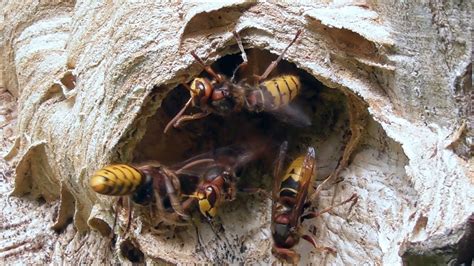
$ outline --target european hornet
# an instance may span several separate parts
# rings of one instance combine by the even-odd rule
[[[243,47],[241,39],[237,32],[233,32],[242,55],[243,61],[234,71],[230,79],[222,74],[216,73],[211,66],[205,64],[203,60],[194,52],[190,53],[202,68],[211,76],[211,79],[204,77],[195,78],[190,85],[182,84],[190,93],[190,98],[184,106],[166,126],[164,132],[166,133],[172,126],[177,128],[184,122],[203,118],[211,114],[215,114],[224,116],[244,110],[251,112],[269,112],[276,115],[277,118],[290,122],[298,126],[307,126],[311,124],[309,117],[300,110],[288,104],[300,93],[302,87],[300,79],[298,75],[290,74],[281,75],[267,79],[274,69],[276,68],[286,52],[297,39],[301,33],[300,29],[296,34],[294,38],[279,56],[279,57],[268,66],[262,75],[258,75],[254,74],[249,77],[239,77],[239,71],[245,68],[249,65],[246,53]],[[196,107],[202,112],[189,115],[183,115],[186,110],[189,106]]]
[[[316,169],[315,149],[311,147],[308,148],[306,154],[298,157],[291,163],[284,175],[280,174],[287,148],[287,141],[281,145],[274,172],[274,182],[272,194],[273,199],[272,210],[272,220],[271,229],[274,242],[272,252],[278,258],[292,263],[297,264],[301,256],[295,251],[292,248],[298,244],[300,237],[312,244],[315,249],[332,253],[337,253],[334,249],[330,247],[319,246],[311,235],[301,233],[301,224],[304,220],[314,218],[339,206],[357,200],[357,195],[353,194],[349,199],[324,209],[318,212],[310,211],[306,212],[306,209],[310,207],[312,202],[308,201],[308,196],[315,192],[313,185],[316,177],[315,173]]]
[[[146,206],[154,206],[160,215],[160,219],[169,224],[178,224],[185,223],[188,217],[185,211],[191,206],[192,200],[181,201],[181,182],[177,174],[184,169],[173,170],[156,163],[152,164],[139,166],[124,164],[117,164],[109,165],[95,172],[91,178],[89,184],[94,191],[100,194],[111,196],[120,196],[117,205],[121,204],[124,199],[127,204],[126,208],[128,218],[125,232],[128,231],[131,223],[132,209],[131,201],[139,205]],[[116,208],[114,227],[115,229],[118,213],[118,208]],[[206,161],[201,162],[206,164]]]
[[[194,172],[200,172],[200,180],[194,193],[188,196],[197,200],[199,210],[204,217],[210,221],[216,216],[218,208],[223,202],[235,200],[237,189],[236,185],[238,180],[237,171],[244,165],[258,158],[264,150],[264,145],[260,145],[255,143],[251,143],[246,146],[236,145],[217,149],[211,153],[202,155],[191,160],[201,160],[207,157],[213,158],[212,162],[206,165],[195,167]]]
[[[97,171],[90,179],[90,186],[96,193],[112,196],[130,196],[127,202],[128,218],[126,232],[128,231],[131,221],[131,207],[130,200],[137,204],[150,207],[155,206],[160,216],[160,220],[170,225],[186,225],[189,221],[189,212],[195,201],[197,201],[200,212],[209,220],[214,217],[220,204],[235,199],[237,178],[235,173],[240,167],[256,158],[258,148],[252,151],[242,146],[235,145],[227,147],[220,148],[210,152],[193,157],[174,167],[166,167],[157,163],[138,166],[123,164],[115,164],[107,166]],[[114,223],[114,229],[117,219],[117,212]]]

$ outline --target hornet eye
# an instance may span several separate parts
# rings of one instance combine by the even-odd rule
[[[205,86],[202,82],[198,81],[196,83],[197,88],[199,91],[199,95],[203,95],[205,92]]]

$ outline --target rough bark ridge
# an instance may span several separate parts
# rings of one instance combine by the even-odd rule
[[[2,209],[2,238],[13,238],[0,241],[0,256],[10,260],[20,259],[26,262],[62,261],[90,263],[124,259],[122,254],[141,257],[135,247],[145,254],[145,259],[175,263],[182,262],[210,261],[236,263],[272,262],[270,230],[270,200],[258,195],[227,204],[220,214],[222,229],[217,237],[206,223],[193,226],[159,235],[148,227],[146,215],[135,214],[129,240],[117,243],[117,253],[108,250],[109,240],[97,234],[107,235],[113,222],[112,199],[96,195],[88,186],[89,177],[97,169],[111,162],[132,162],[149,140],[160,151],[170,151],[175,143],[185,143],[167,158],[182,158],[194,142],[177,133],[168,137],[150,132],[160,132],[169,119],[161,102],[179,83],[187,82],[201,71],[188,52],[195,50],[208,63],[238,51],[231,30],[236,29],[243,38],[246,48],[259,48],[278,55],[299,28],[305,32],[284,58],[321,82],[321,99],[328,99],[323,109],[340,110],[341,118],[335,121],[331,131],[297,137],[306,145],[315,145],[320,151],[320,172],[344,180],[324,190],[318,204],[324,208],[357,192],[360,201],[350,209],[342,208],[304,224],[305,229],[316,229],[319,243],[336,248],[338,252],[335,256],[312,251],[311,246],[302,242],[296,247],[304,262],[333,265],[352,264],[401,264],[402,256],[411,262],[428,257],[437,261],[462,260],[469,229],[468,217],[474,212],[474,181],[472,165],[472,115],[470,107],[472,81],[471,2],[448,3],[435,1],[425,4],[378,1],[293,5],[238,1],[224,4],[156,3],[152,1],[135,4],[63,1],[1,2],[0,39],[0,85],[18,99],[18,116],[12,148],[3,155],[15,166],[13,195],[45,200],[47,204],[37,205],[6,196],[8,182],[2,182],[2,199],[10,208]],[[59,237],[45,230],[54,213],[54,230],[65,230]],[[32,245],[20,231],[24,229],[37,236]],[[21,250],[36,252],[41,249],[43,256],[21,256]],[[13,219],[15,213],[33,213],[19,222]],[[351,137],[347,146],[341,144],[348,129]],[[38,220],[34,215],[36,211],[50,214]],[[444,245],[450,245],[452,251],[439,254]],[[336,168],[334,162],[340,158],[345,167]],[[33,218],[42,226],[25,225]],[[324,129],[326,120],[317,125]],[[68,225],[72,218],[74,227]]]

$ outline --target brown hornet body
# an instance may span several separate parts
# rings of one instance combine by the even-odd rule
[[[279,57],[269,65],[264,73],[260,76],[256,75],[236,81],[236,76],[241,68],[244,68],[248,66],[247,57],[238,34],[234,32],[236,38],[243,57],[243,61],[234,71],[233,77],[230,79],[221,74],[216,73],[211,67],[204,64],[203,60],[198,57],[193,51],[191,54],[196,60],[212,78],[210,79],[203,77],[196,78],[192,81],[191,85],[183,84],[190,92],[190,98],[183,108],[178,113],[168,124],[165,129],[165,133],[172,127],[179,127],[183,122],[193,120],[200,119],[211,114],[226,115],[244,110],[252,112],[271,112],[278,113],[289,119],[296,125],[305,126],[310,124],[309,118],[301,112],[292,109],[287,105],[300,93],[301,87],[301,82],[299,76],[290,74],[282,75],[268,79],[269,74],[275,69],[286,51],[296,40],[302,31],[298,31],[292,42],[288,45]],[[198,107],[202,112],[191,115],[182,115],[189,106]]]
[[[196,156],[182,163],[177,167],[169,168],[156,163],[151,165],[134,166],[125,164],[109,165],[97,171],[90,179],[90,185],[93,190],[98,193],[111,196],[130,196],[131,201],[137,204],[156,208],[161,221],[171,225],[188,225],[189,211],[196,200],[200,211],[208,220],[214,218],[221,203],[235,198],[237,178],[235,172],[243,165],[254,159],[258,148],[253,151],[237,146],[217,149],[211,152]],[[130,224],[131,212],[131,206],[128,206],[129,214],[129,219],[126,232]]]
[[[178,225],[186,223],[187,218],[186,211],[191,205],[192,200],[182,200],[180,180],[176,173],[168,168],[156,163],[150,165],[136,166],[124,164],[119,164],[109,165],[95,172],[91,178],[89,184],[94,191],[100,194],[112,196],[121,196],[120,203],[126,195],[130,197],[127,200],[128,218],[126,231],[128,231],[131,217],[131,207],[130,200],[137,204],[145,206],[154,206],[160,215],[160,219],[168,224]]]
[[[269,112],[277,110],[286,106],[299,94],[301,87],[300,77],[293,75],[282,75],[262,82],[256,86],[249,85],[246,80],[236,83],[232,82],[219,74],[217,80],[210,80],[206,78],[196,78],[191,84],[190,89],[191,93],[192,105],[200,108],[203,113],[207,115],[212,113],[224,116],[229,114],[246,110],[253,112],[260,112],[265,111]],[[177,120],[176,126],[186,119],[186,115]]]
[[[207,165],[204,170],[197,171],[201,173],[196,190],[190,197],[197,199],[199,210],[204,217],[211,221],[216,216],[218,209],[221,204],[235,199],[237,190],[236,186],[238,179],[236,172],[243,166],[259,157],[264,150],[264,146],[257,143],[248,143],[245,147],[241,145],[236,145],[217,149],[210,154],[205,156],[213,158],[213,162]]]
[[[298,244],[301,237],[313,245],[316,249],[333,253],[337,252],[333,248],[318,246],[314,238],[311,235],[300,233],[302,220],[314,218],[325,212],[326,212],[337,206],[344,204],[357,198],[355,194],[350,198],[336,205],[327,208],[319,212],[307,212],[306,209],[312,204],[308,201],[308,195],[314,192],[313,185],[316,177],[315,173],[316,167],[315,151],[313,147],[308,148],[306,154],[298,157],[291,163],[286,172],[282,175],[281,170],[287,147],[286,142],[281,145],[279,157],[275,168],[274,177],[272,215],[272,236],[274,243],[272,250],[276,257],[285,261],[297,264],[301,255],[292,249]]]
[[[303,214],[310,184],[314,176],[315,166],[315,152],[313,147],[308,148],[307,154],[296,158],[290,165],[284,175],[281,175],[281,166],[286,150],[286,141],[281,148],[279,157],[275,172],[273,194],[272,219],[272,235],[274,243],[273,252],[277,257],[285,260],[294,262],[299,260],[299,256],[292,248],[299,242],[301,235],[300,231],[301,217]]]
[[[198,202],[198,207],[202,215],[209,220],[213,219],[216,216],[218,208],[223,202],[235,200],[236,188],[236,175],[234,171],[225,165],[219,165],[217,164],[213,167],[208,169],[204,175],[194,195]]]

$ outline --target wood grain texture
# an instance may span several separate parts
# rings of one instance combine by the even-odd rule
[[[342,208],[304,224],[305,229],[315,231],[319,242],[337,249],[337,256],[315,253],[307,243],[300,243],[297,249],[302,255],[302,261],[328,265],[363,264],[401,265],[403,254],[423,256],[427,251],[417,251],[417,243],[430,240],[462,226],[473,212],[474,193],[472,159],[472,79],[471,2],[432,1],[426,4],[412,2],[386,1],[321,2],[295,5],[239,1],[224,4],[160,3],[145,1],[135,4],[107,2],[43,1],[1,2],[0,66],[2,154],[8,161],[2,161],[1,199],[0,258],[7,262],[36,263],[105,263],[123,261],[117,246],[110,247],[110,240],[104,236],[113,224],[112,199],[96,194],[88,188],[89,178],[94,171],[110,163],[132,161],[142,139],[153,142],[167,151],[176,143],[176,154],[162,154],[168,158],[179,158],[196,141],[186,132],[167,137],[158,134],[150,138],[147,132],[159,131],[169,121],[161,100],[180,83],[188,82],[201,71],[189,53],[193,50],[209,64],[238,50],[231,31],[238,30],[247,48],[260,48],[278,55],[300,28],[305,32],[284,58],[320,81],[328,103],[339,103],[330,90],[345,96],[340,118],[326,136],[308,134],[305,139],[319,148],[323,162],[321,172],[327,174],[336,170],[334,162],[344,153],[344,167],[337,170],[339,183],[324,190],[317,202],[322,209],[357,192],[360,198],[352,209]],[[147,226],[146,212],[138,210],[129,237],[149,261],[177,263],[213,261],[219,263],[271,263],[270,201],[262,196],[253,196],[223,207],[220,217],[224,229],[218,238],[206,223],[184,229],[158,234]],[[354,144],[343,146],[344,132],[349,127]]]

